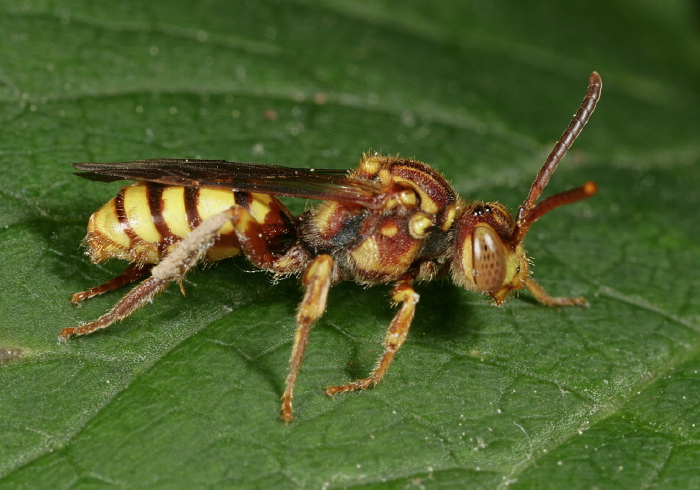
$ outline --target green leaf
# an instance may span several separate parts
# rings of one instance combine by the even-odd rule
[[[0,199],[0,485],[10,488],[121,487],[449,487],[691,488],[700,486],[700,345],[699,254],[700,164],[700,48],[693,2],[499,2],[395,1],[105,2],[30,0],[0,7],[0,167],[3,177]],[[374,390],[327,399],[321,388],[366,375],[381,352],[382,337],[393,314],[387,288],[342,284],[332,289],[327,314],[314,326],[295,398],[296,421],[287,427],[277,420],[301,290],[294,278],[275,284],[243,260],[228,260],[187,275],[184,298],[174,285],[148,307],[104,332],[59,344],[57,331],[97,317],[117,302],[120,292],[94,299],[77,309],[68,304],[69,295],[118,275],[125,264],[91,265],[79,247],[88,217],[120,187],[76,179],[69,164],[78,161],[112,161],[158,157],[201,157],[348,169],[370,148],[427,161],[443,172],[466,199],[498,200],[516,209],[547,153],[579,105],[591,70],[600,71],[605,85],[598,110],[548,186],[546,196],[594,179],[602,189],[595,198],[558,210],[536,224],[526,243],[535,264],[535,277],[554,295],[586,295],[591,308],[547,309],[526,293],[499,308],[447,282],[419,285],[421,300],[412,330],[383,383]]]

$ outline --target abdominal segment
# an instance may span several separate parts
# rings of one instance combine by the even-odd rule
[[[260,225],[267,240],[273,243],[293,238],[295,227],[290,213],[276,197],[264,194],[235,191],[229,188],[205,188],[174,186],[140,182],[131,186],[122,188],[116,196],[93,214],[88,223],[88,231],[85,241],[91,261],[95,263],[111,258],[117,258],[140,264],[158,264],[186,236],[204,220],[235,205],[245,207]],[[213,261],[238,255],[241,251],[232,223],[228,223],[220,229],[220,234],[214,245],[206,253],[205,260]]]

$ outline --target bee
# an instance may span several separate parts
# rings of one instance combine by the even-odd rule
[[[575,116],[550,153],[514,217],[498,202],[467,201],[461,198],[444,177],[428,165],[415,160],[373,153],[364,155],[355,170],[310,169],[214,160],[154,159],[115,163],[75,163],[79,176],[98,181],[134,180],[90,217],[85,244],[93,264],[115,257],[130,262],[124,273],[99,286],[72,295],[75,304],[145,277],[105,315],[91,322],[60,331],[62,339],[93,333],[125,318],[162,292],[173,281],[181,283],[186,273],[199,262],[214,261],[242,254],[255,266],[279,277],[299,275],[305,292],[296,316],[297,324],[281,407],[281,420],[293,421],[292,405],[295,386],[312,326],[326,310],[327,296],[332,285],[347,280],[365,285],[392,284],[391,298],[399,307],[387,330],[381,357],[367,378],[325,388],[328,395],[367,389],[381,381],[407,336],[419,298],[413,284],[449,275],[457,286],[492,297],[494,305],[501,305],[512,290],[528,289],[538,302],[548,306],[587,305],[583,297],[552,297],[531,277],[528,260],[522,243],[532,224],[551,210],[595,195],[598,186],[593,181],[537,202],[556,167],[588,121],[600,97],[602,84],[599,74],[591,74],[586,95]],[[277,196],[320,200],[317,206],[295,217]]]

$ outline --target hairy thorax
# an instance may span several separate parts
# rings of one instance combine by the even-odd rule
[[[369,284],[382,283],[400,279],[412,267],[432,275],[440,269],[439,263],[451,248],[450,229],[455,218],[457,198],[447,181],[438,173],[423,163],[403,159],[374,155],[364,158],[355,174],[355,178],[379,181],[384,188],[380,207],[372,208],[331,201],[324,202],[305,216],[301,228],[302,239],[317,252],[329,254],[334,258],[341,278]],[[431,262],[429,266],[421,265],[425,262]]]

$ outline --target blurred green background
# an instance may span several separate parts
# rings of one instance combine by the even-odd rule
[[[123,2],[25,1],[0,5],[0,258],[0,488],[190,487],[433,488],[698,488],[700,482],[700,303],[698,299],[700,176],[700,24],[697,1],[494,2],[362,1]],[[525,293],[500,308],[445,281],[418,286],[421,300],[410,336],[381,386],[366,392],[327,399],[322,387],[366,375],[379,355],[384,332],[392,316],[387,286],[369,290],[343,283],[332,290],[327,314],[314,328],[296,392],[296,423],[286,426],[277,420],[301,289],[293,278],[275,285],[243,260],[230,260],[189,274],[185,282],[186,298],[173,286],[150,306],[106,332],[58,344],[57,331],[100,316],[121,296],[118,292],[90,301],[78,310],[67,303],[71,293],[102,282],[121,271],[123,264],[91,265],[79,246],[89,216],[119,188],[73,177],[70,162],[196,157],[350,169],[367,149],[417,158],[442,171],[466,199],[499,200],[514,210],[523,199],[539,167],[581,101],[591,70],[600,71],[605,85],[598,110],[549,184],[545,196],[595,179],[602,190],[594,199],[558,210],[536,224],[526,242],[536,277],[553,295],[586,295],[591,308],[546,309]],[[296,201],[297,212],[311,204]]]

